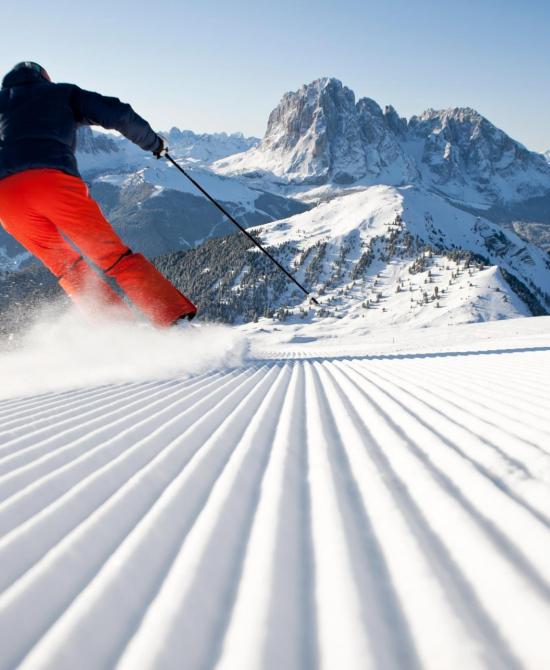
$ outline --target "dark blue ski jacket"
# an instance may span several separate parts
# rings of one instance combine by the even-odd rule
[[[107,129],[115,129],[144,150],[155,152],[161,148],[163,142],[147,122],[133,111],[132,107],[113,97],[106,97],[94,92],[85,91],[73,84],[51,83],[45,79],[35,70],[24,68],[13,70],[4,77],[0,94],[0,179],[21,171],[37,168],[54,168],[75,176],[79,176],[75,155],[77,126],[82,125],[99,125]]]

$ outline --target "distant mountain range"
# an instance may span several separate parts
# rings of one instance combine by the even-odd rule
[[[78,135],[78,160],[80,171],[88,177],[106,172],[121,171],[144,167],[150,157],[140,149],[121,136],[108,133],[94,131],[89,126],[81,126]],[[242,133],[226,134],[228,133],[198,134],[188,130],[182,130],[175,127],[168,131],[159,133],[167,140],[171,152],[181,160],[199,167],[209,166],[212,162],[234,154],[243,152],[258,145],[261,140],[253,137],[246,138]]]

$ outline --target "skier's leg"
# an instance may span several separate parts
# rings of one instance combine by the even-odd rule
[[[96,314],[98,310],[103,314],[108,307],[110,314],[119,318],[134,319],[135,315],[125,302],[94,269],[93,270],[82,256],[78,256],[72,265],[58,278],[58,282],[63,289],[80,308],[87,314]]]
[[[60,285],[75,302],[89,311],[92,306],[88,297],[93,294],[95,304],[107,304],[128,311],[127,307],[122,300],[103,278],[88,265],[77,251],[64,239],[55,225],[44,215],[36,211],[29,198],[33,183],[26,178],[27,173],[20,173],[0,181],[0,220],[5,230],[38,259],[56,276]]]
[[[56,200],[49,203],[46,213],[81,252],[110,277],[114,278],[122,290],[135,305],[156,325],[167,326],[175,322],[179,317],[196,314],[196,307],[181,293],[141,254],[134,254],[120,239],[110,224],[105,218],[96,202],[89,195],[83,180],[58,172],[52,175],[52,189],[59,194]]]
[[[194,304],[174,287],[143,255],[134,253],[129,250],[121,256],[113,266],[105,270],[107,275],[114,278],[125,293],[136,306],[158,326],[168,326],[184,316],[194,316],[197,310]]]

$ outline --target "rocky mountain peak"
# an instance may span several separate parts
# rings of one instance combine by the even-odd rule
[[[259,147],[259,152],[281,163],[281,170],[296,180],[319,183],[331,178],[344,183],[358,178],[361,170],[362,156],[356,151],[361,138],[355,112],[355,97],[352,91],[333,78],[323,78],[301,87],[298,91],[286,93],[279,104],[270,114],[266,133]],[[342,165],[340,159],[342,151],[351,156],[351,161],[345,161],[354,168],[353,174],[348,174],[347,166]]]
[[[386,105],[384,109],[384,115],[386,123],[389,129],[397,135],[400,136],[404,136],[406,132],[407,128],[407,119],[403,117],[399,117],[398,113],[392,105]]]
[[[322,78],[285,95],[270,115],[266,134],[258,147],[220,162],[217,168],[224,172],[276,178],[289,183],[345,185],[360,182],[364,184],[392,184],[417,183],[459,200],[480,205],[524,200],[550,193],[550,169],[548,157],[530,151],[495,126],[476,110],[469,107],[459,107],[440,110],[429,109],[407,121],[389,104],[383,110],[375,100],[365,97],[355,101],[354,93],[335,78]]]
[[[393,162],[400,162],[401,182],[408,173],[407,163],[393,134],[401,132],[406,126],[392,107],[386,114],[375,101],[369,98],[363,98],[356,102],[353,91],[334,78],[322,78],[303,86],[295,92],[286,93],[279,104],[270,115],[266,133],[259,147],[251,153],[258,168],[300,183],[322,184],[330,181],[337,184],[350,184],[366,177],[372,179],[378,176]]]
[[[462,197],[466,187],[476,198],[481,192],[493,200],[503,200],[534,196],[550,190],[550,171],[546,162],[541,155],[529,151],[521,144],[514,140],[474,109],[467,107],[441,110],[428,109],[420,115],[411,117],[408,126],[409,137],[423,142],[422,163],[429,168],[431,181],[440,188],[444,187],[450,195]],[[508,180],[510,188],[505,186]]]

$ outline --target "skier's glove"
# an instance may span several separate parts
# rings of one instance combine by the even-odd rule
[[[164,138],[159,135],[158,137],[160,141],[160,145],[158,149],[155,151],[153,153],[157,159],[160,159],[161,157],[165,157],[169,150],[169,149],[166,142]]]

